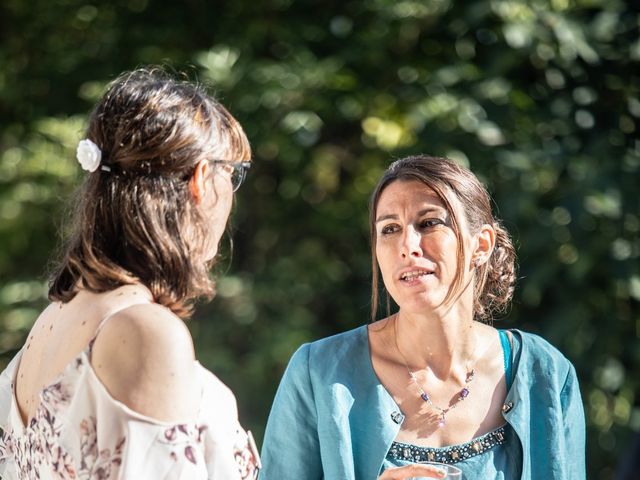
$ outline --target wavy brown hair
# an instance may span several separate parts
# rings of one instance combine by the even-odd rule
[[[452,226],[458,241],[457,266],[455,279],[444,301],[448,300],[462,288],[465,252],[460,227],[461,223],[451,202],[452,195],[460,202],[470,232],[476,232],[485,224],[492,225],[496,233],[496,242],[489,261],[476,268],[474,283],[474,319],[484,321],[490,321],[494,314],[504,312],[509,304],[513,295],[516,279],[515,250],[509,234],[492,212],[490,197],[486,189],[472,172],[460,165],[446,158],[419,155],[396,160],[384,173],[370,197],[370,224],[372,267],[372,291],[371,304],[372,320],[376,320],[379,301],[379,268],[376,257],[377,232],[375,226],[378,203],[383,190],[393,182],[399,180],[417,180],[429,187],[444,203],[452,221]],[[387,309],[390,310],[389,301],[387,297]]]
[[[251,156],[249,143],[240,125],[222,105],[207,94],[203,87],[174,77],[159,68],[144,68],[122,74],[112,82],[90,116],[86,137],[95,143],[102,151],[102,164],[111,171],[99,169],[88,174],[77,195],[71,230],[61,259],[50,280],[49,299],[66,303],[75,296],[80,286],[92,292],[104,292],[126,284],[141,283],[150,289],[156,302],[166,306],[181,317],[189,317],[195,297],[213,297],[216,288],[209,271],[214,261],[206,258],[207,244],[210,229],[190,193],[189,182],[198,162],[209,159],[249,160]]]

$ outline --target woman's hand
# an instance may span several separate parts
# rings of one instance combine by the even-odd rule
[[[435,466],[429,465],[414,464],[407,466],[389,469],[385,470],[378,480],[401,480],[410,479],[414,477],[445,478],[446,474],[443,470]]]

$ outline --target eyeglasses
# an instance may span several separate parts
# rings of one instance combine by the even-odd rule
[[[251,162],[245,161],[223,160],[215,159],[210,161],[212,164],[221,166],[224,171],[230,174],[232,184],[233,192],[237,191],[244,181],[246,177],[246,174],[251,165]]]

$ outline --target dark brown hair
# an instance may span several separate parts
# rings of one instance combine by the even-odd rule
[[[445,205],[452,220],[452,226],[458,241],[457,264],[455,279],[447,295],[446,301],[462,287],[463,278],[464,246],[459,222],[449,196],[454,195],[461,204],[470,232],[476,232],[485,224],[492,225],[496,233],[496,241],[494,249],[489,260],[477,268],[474,286],[474,318],[483,321],[490,320],[494,314],[505,310],[508,306],[513,294],[516,279],[515,250],[509,235],[492,213],[490,197],[486,189],[472,172],[449,159],[420,155],[405,158],[395,161],[384,173],[370,197],[370,225],[372,264],[372,320],[376,320],[379,297],[379,268],[376,257],[376,247],[377,235],[375,224],[378,202],[384,189],[393,182],[399,180],[418,180],[434,191]]]
[[[251,156],[249,143],[240,125],[222,105],[208,95],[202,87],[173,77],[160,68],[143,68],[120,75],[110,86],[91,114],[86,137],[97,145],[102,153],[101,165],[111,171],[100,169],[88,174],[78,193],[70,234],[63,256],[50,281],[49,299],[66,303],[76,295],[79,286],[93,292],[104,292],[126,284],[140,282],[150,289],[155,301],[166,306],[182,317],[189,317],[192,308],[191,303],[196,297],[213,297],[215,285],[209,273],[213,260],[206,259],[206,247],[210,229],[190,193],[189,182],[198,162],[209,159],[249,160]]]

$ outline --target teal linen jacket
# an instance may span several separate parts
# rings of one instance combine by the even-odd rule
[[[362,327],[301,346],[292,357],[277,391],[267,425],[262,450],[263,468],[259,480],[376,480],[380,474],[383,461],[402,424],[404,418],[398,406],[375,375],[370,357],[367,326]],[[513,382],[503,405],[503,418],[513,427],[522,448],[522,479],[558,479],[569,480],[585,478],[585,435],[584,412],[574,367],[560,352],[540,337],[512,329],[514,344]]]

